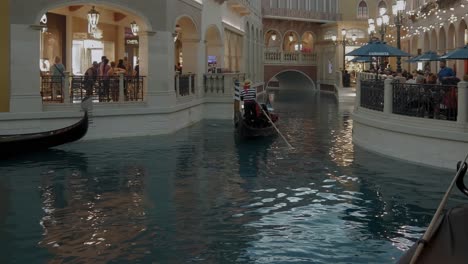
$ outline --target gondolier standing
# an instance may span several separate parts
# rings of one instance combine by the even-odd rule
[[[250,123],[254,123],[256,118],[256,103],[257,105],[256,98],[256,89],[251,87],[251,81],[247,79],[244,83],[244,89],[240,92],[241,100],[244,101],[244,111],[245,115],[244,116],[246,120]]]

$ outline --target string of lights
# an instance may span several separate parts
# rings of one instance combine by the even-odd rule
[[[439,7],[434,2],[430,2],[420,7],[415,10],[407,11],[406,13],[407,17],[408,25],[402,26],[402,29],[407,32],[401,39],[406,39],[437,28],[442,28],[448,22],[449,24],[454,23],[460,20],[465,19],[468,15],[466,7],[468,7],[468,0],[459,0],[455,5],[459,4],[446,9],[437,8]],[[421,20],[424,21],[430,21],[430,25],[419,25]]]

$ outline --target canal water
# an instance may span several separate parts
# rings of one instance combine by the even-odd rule
[[[279,127],[295,149],[289,150],[280,137],[251,141],[243,141],[235,138],[231,121],[207,120],[170,135],[78,142],[46,152],[0,162],[0,263],[394,263],[423,232],[454,173],[414,165],[370,153],[353,145],[351,107],[338,105],[333,97],[304,91],[281,91],[270,95],[280,116]],[[454,195],[451,205],[463,202],[463,196]]]

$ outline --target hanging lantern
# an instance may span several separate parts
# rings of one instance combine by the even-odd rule
[[[179,36],[182,29],[180,26],[180,25],[177,24],[175,28],[175,31],[173,35],[174,37],[174,42],[176,42]]]
[[[294,39],[294,37],[292,33],[291,32],[288,38],[291,43]]]
[[[274,42],[276,40],[277,36],[275,32],[273,32],[271,36],[271,38]]]
[[[97,10],[96,12],[94,5],[90,11],[89,11],[87,16],[88,20],[88,31],[94,31],[95,27],[96,29],[99,22],[100,14]],[[88,32],[91,33],[93,32]]]
[[[41,17],[40,22],[40,24],[44,26],[46,26],[42,28],[42,32],[45,33],[47,30],[47,15],[45,14]]]
[[[135,21],[133,21],[130,25],[132,33],[135,36],[137,36],[139,31],[139,27]]]

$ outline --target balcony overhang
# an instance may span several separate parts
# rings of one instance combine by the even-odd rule
[[[249,8],[247,4],[242,1],[236,0],[228,0],[227,3],[228,7],[237,13],[241,16],[246,16],[250,14],[251,13]]]

